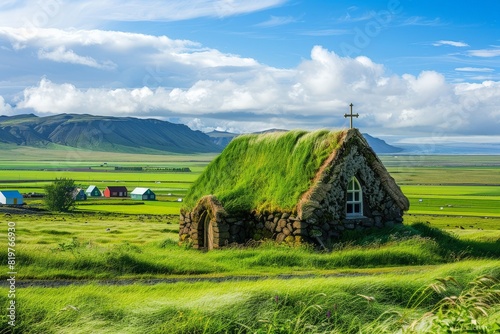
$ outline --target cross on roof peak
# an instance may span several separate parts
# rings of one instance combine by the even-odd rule
[[[350,114],[344,114],[344,118],[346,118],[350,117],[350,127],[352,130],[353,126],[353,119],[354,117],[358,118],[359,117],[359,113],[353,114],[353,105],[352,103],[348,106],[350,106]]]

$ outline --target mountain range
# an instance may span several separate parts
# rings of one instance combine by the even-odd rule
[[[156,119],[143,119],[128,117],[118,117],[71,114],[64,114],[42,117],[32,114],[13,116],[0,116],[0,143],[39,147],[50,147],[54,145],[60,145],[97,151],[158,154],[173,153],[199,153],[220,152],[238,134],[227,132],[213,131],[206,134],[200,131],[195,131],[186,126]],[[390,145],[381,139],[375,138],[367,134],[363,134],[372,148],[378,153],[400,153],[402,149]],[[288,131],[279,129],[271,129],[260,132]]]
[[[165,152],[178,153],[197,153],[218,152],[222,149],[211,141],[210,137],[202,132],[192,130],[185,125],[172,123],[155,119],[142,119],[127,117],[117,117],[65,114],[43,117],[38,117],[32,114],[12,116],[0,116],[0,143],[4,143],[40,147],[47,147],[54,144],[99,151],[160,154]]]

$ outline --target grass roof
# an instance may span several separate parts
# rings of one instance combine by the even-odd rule
[[[184,210],[192,210],[199,199],[206,195],[212,194],[217,198],[228,212],[235,212],[256,210],[260,211],[267,210],[294,211],[302,194],[309,189],[317,172],[327,157],[337,148],[343,132],[331,132],[327,130],[321,130],[310,132],[295,130],[288,132],[246,135],[235,138],[219,156],[209,164],[204,172],[194,183],[188,192],[184,204]]]

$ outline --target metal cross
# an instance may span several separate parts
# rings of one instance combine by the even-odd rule
[[[350,107],[350,114],[344,114],[344,118],[350,117],[350,127],[352,130],[353,126],[353,117],[359,118],[357,117],[359,117],[359,113],[353,114],[353,105],[351,102]]]

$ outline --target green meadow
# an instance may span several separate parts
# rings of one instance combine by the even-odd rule
[[[158,200],[152,202],[127,199],[95,199],[79,202],[73,212],[62,214],[43,212],[0,212],[0,227],[7,236],[8,222],[14,222],[16,231],[16,328],[8,324],[7,309],[9,301],[7,283],[0,285],[0,333],[494,333],[500,331],[500,157],[416,156],[381,156],[382,160],[412,203],[404,225],[375,231],[369,234],[348,233],[328,253],[307,245],[278,245],[272,242],[253,243],[205,253],[178,244],[178,213],[186,192],[214,156],[168,156],[77,152],[80,158],[68,159],[76,154],[58,148],[41,152],[30,148],[11,148],[21,159],[13,161],[1,150],[0,161],[0,189],[18,189],[22,192],[39,192],[56,177],[72,178],[83,187],[94,184],[103,190],[107,185],[126,185],[130,192],[135,187],[149,187],[158,194]],[[115,171],[114,166],[189,167],[189,173]],[[7,280],[7,244],[0,242],[1,281]],[[28,207],[43,208],[42,200],[27,198]],[[39,161],[33,158],[35,153],[44,157]]]

